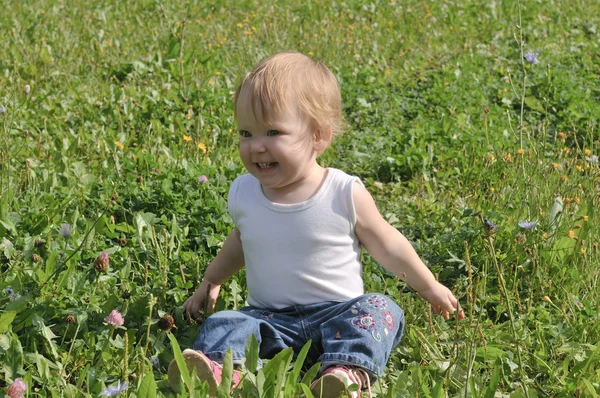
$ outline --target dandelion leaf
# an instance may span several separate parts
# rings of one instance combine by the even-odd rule
[[[549,224],[552,230],[556,229],[560,221],[559,217],[562,213],[563,209],[563,202],[561,197],[557,196],[555,199],[549,214]]]
[[[155,398],[157,395],[157,385],[152,372],[149,372],[143,379],[138,390],[137,395],[140,398]]]
[[[256,372],[258,365],[259,350],[259,346],[256,338],[254,334],[251,334],[247,342],[245,349],[245,365],[249,372],[254,373]]]
[[[3,333],[9,330],[10,327],[15,318],[17,312],[15,311],[7,311],[0,315],[0,333]]]

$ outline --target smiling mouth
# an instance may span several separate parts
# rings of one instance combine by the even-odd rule
[[[267,163],[256,163],[257,167],[261,169],[266,169],[271,168],[276,166],[278,164],[275,162],[269,162]]]

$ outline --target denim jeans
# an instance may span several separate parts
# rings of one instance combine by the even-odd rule
[[[208,358],[221,363],[226,353],[231,348],[235,364],[243,363],[245,346],[250,335],[254,334],[259,344],[259,358],[271,358],[283,349],[291,347],[296,355],[308,340],[312,340],[311,347],[307,356],[306,365],[321,361],[321,371],[333,365],[344,365],[361,367],[369,373],[373,380],[382,375],[392,350],[400,341],[404,328],[404,315],[402,309],[390,299],[380,294],[368,294],[346,301],[333,301],[300,306],[293,306],[282,309],[265,309],[248,306],[236,311],[229,310],[215,313],[206,320],[200,331],[193,348],[202,351]]]

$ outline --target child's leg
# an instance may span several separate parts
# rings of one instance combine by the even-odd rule
[[[210,394],[215,394],[216,388],[221,383],[222,363],[227,351],[232,350],[233,363],[239,365],[243,362],[245,348],[247,341],[251,334],[255,336],[261,349],[260,353],[262,358],[271,356],[287,347],[275,329],[260,316],[260,312],[241,311],[221,311],[210,316],[204,323],[194,344],[193,350],[187,349],[182,352],[189,371],[196,374],[200,380],[208,382]],[[174,360],[169,367],[168,376],[171,387],[176,389],[181,382],[180,377],[180,372]],[[235,370],[233,377],[234,388],[239,382],[241,374]]]
[[[347,380],[365,387],[382,375],[392,350],[399,342],[402,336],[404,328],[404,315],[402,309],[390,299],[380,294],[368,294],[331,307],[330,318],[320,324],[321,339],[323,353],[319,359],[322,363],[321,372],[329,379],[335,383],[334,376],[339,379],[342,373],[347,374]],[[315,388],[323,388],[321,380],[314,385]]]
[[[199,380],[203,382],[207,382],[209,388],[208,391],[212,397],[216,392],[217,387],[221,382],[223,369],[222,365],[215,362],[206,357],[201,351],[186,349],[182,353],[187,368],[191,375],[195,373]],[[174,359],[170,364],[168,370],[168,378],[169,384],[173,389],[177,389],[181,382],[181,375],[177,364]],[[241,373],[235,369],[232,376],[233,389],[241,382]]]
[[[256,338],[260,348],[259,358],[270,358],[280,351],[288,347],[288,343],[276,328],[270,323],[268,318],[262,316],[264,311],[247,307],[238,311],[231,310],[218,312],[210,316],[204,323],[201,328],[198,336],[194,343],[193,348],[202,352],[209,358],[221,364],[228,349],[232,349],[233,364],[241,365],[245,354],[245,348],[249,337],[253,334]]]

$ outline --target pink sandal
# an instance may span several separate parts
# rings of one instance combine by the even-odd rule
[[[223,366],[205,356],[201,351],[186,349],[182,353],[184,359],[191,376],[195,371],[198,378],[201,382],[207,382],[209,387],[209,394],[214,397],[217,388],[221,383],[222,378]],[[181,384],[181,373],[174,359],[168,367],[168,382],[172,389],[176,389]],[[233,384],[232,389],[239,385],[241,378],[241,373],[235,369],[233,372]]]
[[[322,374],[320,378],[311,384],[311,391],[316,398],[338,398],[342,397],[355,398],[359,398],[361,389],[364,387],[368,388],[369,397],[371,397],[370,379],[366,371],[357,367],[348,367],[339,365],[327,368]],[[348,391],[348,387],[355,384],[359,387],[356,391]]]

